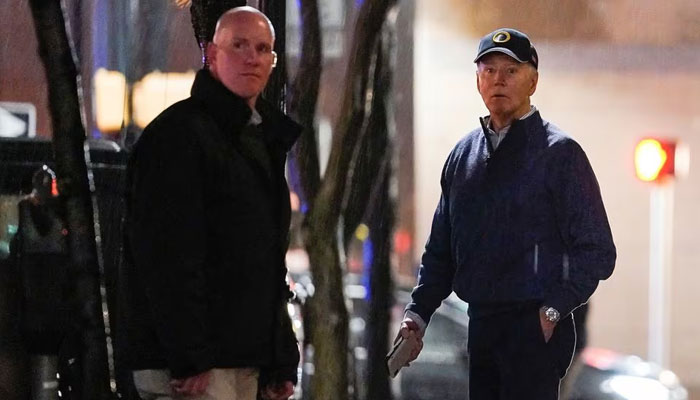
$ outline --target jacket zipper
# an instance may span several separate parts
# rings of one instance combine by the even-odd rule
[[[538,273],[539,253],[539,245],[537,244],[535,244],[534,249],[534,259],[533,264],[534,274],[537,275]]]
[[[485,138],[487,146],[488,153],[486,161],[488,162],[493,155],[494,151],[493,146],[490,140],[489,135],[489,130],[486,123],[484,118],[479,116],[479,120],[482,128],[482,132]]]

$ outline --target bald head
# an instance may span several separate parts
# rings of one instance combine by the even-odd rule
[[[222,33],[230,26],[243,19],[247,19],[258,20],[266,24],[274,44],[275,36],[275,31],[273,25],[266,15],[254,7],[248,6],[242,6],[230,9],[220,16],[217,22],[214,35],[213,42],[217,44],[217,35],[220,42]]]
[[[264,14],[254,8],[246,6],[232,9],[223,14],[219,19],[212,42],[207,47],[207,55],[211,75],[232,92],[241,97],[253,108],[259,95],[263,90],[276,63],[276,55],[273,50],[274,44],[274,30],[270,21]]]

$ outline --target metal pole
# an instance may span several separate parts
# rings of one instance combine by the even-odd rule
[[[32,373],[31,390],[31,396],[32,400],[59,400],[59,384],[57,375],[58,371],[58,357],[55,355],[32,355],[30,361]]]
[[[648,359],[664,367],[669,367],[670,341],[670,324],[671,318],[670,313],[671,263],[674,189],[672,182],[664,185],[654,185],[651,190],[650,197],[650,222],[649,311]]]

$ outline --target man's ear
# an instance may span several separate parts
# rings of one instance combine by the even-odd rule
[[[476,76],[476,82],[477,90],[480,94],[481,93],[480,86],[479,74],[477,70],[475,74]]]
[[[533,73],[532,71],[531,82],[531,86],[529,91],[529,95],[532,96],[535,92],[537,87],[538,79],[538,71],[536,70],[535,69]]]
[[[207,63],[211,68],[211,65],[215,62],[216,56],[216,45],[213,41],[206,44],[205,53],[207,61]]]

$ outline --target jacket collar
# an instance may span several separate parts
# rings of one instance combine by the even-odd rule
[[[546,130],[544,126],[544,121],[543,121],[539,111],[534,111],[529,117],[513,121],[510,127],[509,133],[503,141],[505,142],[508,138],[508,136],[520,136],[516,142],[520,143],[529,142],[539,142],[545,138],[546,134]],[[517,133],[516,135],[511,135],[511,133]]]
[[[508,133],[499,145],[496,151],[491,150],[490,158],[507,158],[515,152],[522,150],[528,143],[537,143],[543,137],[542,133],[544,133],[543,122],[540,116],[539,111],[535,111],[529,116],[523,119],[514,120],[512,123]],[[489,147],[491,149],[489,138],[484,134],[482,140],[486,140]]]
[[[243,98],[233,93],[211,75],[210,71],[202,68],[196,75],[191,91],[192,98],[204,105],[207,111],[224,131],[238,135],[251,119],[252,111]],[[259,97],[255,107],[263,119],[262,125],[263,131],[268,132],[267,140],[283,148],[285,152],[289,150],[301,133],[301,127],[265,100]]]
[[[202,104],[207,111],[221,128],[228,132],[239,132],[248,122],[252,113],[244,99],[236,95],[229,90],[217,80],[213,78],[210,72],[206,69],[201,69],[196,75],[191,91],[192,98]]]
[[[264,132],[268,132],[267,139],[273,143],[281,147],[285,152],[289,151],[300,135],[302,131],[302,127],[286,115],[280,111],[272,104],[261,98],[259,98],[256,104],[256,109],[260,114],[262,118],[262,122],[261,126]]]
[[[519,131],[523,131],[525,135],[530,134],[537,132],[543,131],[543,121],[538,110],[534,110],[536,111],[530,113],[530,115],[522,119],[515,120],[511,125],[509,132]]]

